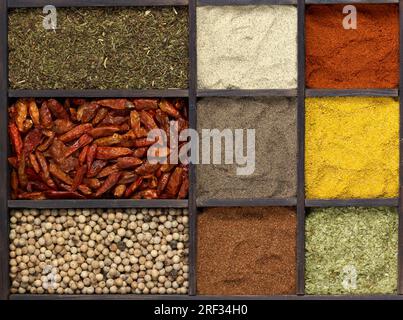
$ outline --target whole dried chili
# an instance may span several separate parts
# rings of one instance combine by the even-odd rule
[[[185,100],[178,99],[106,99],[102,100],[72,99],[59,100],[55,99],[32,99],[18,99],[9,108],[9,135],[12,146],[12,153],[8,159],[12,169],[10,182],[12,198],[36,200],[43,199],[81,199],[97,197],[114,198],[153,199],[186,198],[189,185],[186,166],[180,165],[152,164],[147,161],[147,150],[158,140],[147,140],[148,132],[153,129],[162,129],[169,133],[169,121],[178,120],[178,129],[183,130],[189,127]],[[172,151],[161,147],[160,154],[167,155]]]

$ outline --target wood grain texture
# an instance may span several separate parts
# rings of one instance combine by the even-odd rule
[[[378,207],[382,206],[391,207],[397,207],[399,202],[399,198],[392,198],[390,199],[319,199],[311,199],[305,201],[305,206],[308,207],[347,207],[352,206],[373,207]]]
[[[298,0],[298,77],[297,120],[297,132],[298,150],[297,157],[298,161],[297,166],[297,250],[296,254],[297,262],[297,294],[302,296],[305,292],[305,5],[304,0]]]
[[[385,97],[396,97],[400,94],[398,89],[306,89],[306,97],[336,97],[359,96],[364,96]]]
[[[189,0],[189,79],[189,127],[196,130],[197,128],[197,95],[197,50],[196,31],[197,33],[196,24],[196,0]],[[189,187],[189,269],[189,294],[192,296],[196,295],[197,289],[197,280],[196,276],[197,262],[197,225],[196,188],[196,169],[195,164],[190,164],[189,177],[190,182]]]
[[[53,208],[57,209],[68,208],[188,208],[188,200],[163,200],[155,199],[151,200],[143,199],[136,200],[126,199],[91,199],[87,200],[8,200],[8,208],[27,208],[46,209]]]
[[[293,97],[297,96],[297,89],[272,89],[252,90],[238,89],[236,90],[232,89],[224,90],[226,89],[221,90],[209,89],[197,90],[197,96],[200,97],[255,97],[264,96],[271,97],[269,96]]]
[[[220,199],[198,200],[196,205],[201,208],[202,207],[239,207],[262,206],[297,206],[297,198],[287,198],[285,199]]]
[[[9,239],[8,235],[9,229],[9,224],[7,203],[8,195],[8,165],[7,161],[8,147],[7,121],[8,117],[7,110],[8,97],[7,99],[8,73],[8,57],[7,34],[7,1],[0,1],[0,42],[3,44],[0,47],[0,107],[0,126],[1,130],[0,141],[0,255],[1,259],[0,264],[0,299],[3,300],[8,298],[9,290],[9,259]]]
[[[74,89],[70,90],[9,90],[9,97],[14,98],[28,98],[32,97],[45,98],[84,98],[126,98],[161,97],[169,98],[172,97],[188,97],[188,90],[177,89],[157,90],[91,90],[79,90]]]
[[[86,7],[95,6],[100,7],[115,6],[155,6],[184,5],[188,5],[188,0],[8,0],[8,7],[11,8],[36,7],[42,7],[50,4],[56,7]]]

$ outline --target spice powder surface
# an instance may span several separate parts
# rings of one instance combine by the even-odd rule
[[[213,198],[223,199],[246,198],[284,198],[296,196],[297,137],[296,114],[296,100],[292,98],[273,97],[271,98],[207,98],[199,100],[197,105],[198,129],[201,140],[204,144],[210,144],[210,151],[214,148],[214,140],[209,137],[203,138],[203,129],[218,129],[221,133],[230,128],[232,136],[236,130],[241,130],[244,136],[242,153],[245,157],[249,155],[251,160],[246,166],[254,169],[253,173],[245,175],[237,175],[237,168],[247,167],[234,161],[233,165],[224,163],[225,155],[225,144],[222,142],[221,155],[221,164],[212,164],[212,158],[210,164],[197,164],[197,200],[205,200]],[[255,141],[247,138],[247,130],[254,130]],[[255,154],[252,160],[252,151],[247,149],[247,143],[255,148]],[[233,145],[237,144],[234,138]]]
[[[11,88],[16,89],[114,89],[187,88],[188,60],[188,16],[187,9],[170,7],[158,8],[149,7],[127,8],[109,8],[57,8],[57,30],[45,30],[42,25],[43,19],[42,9],[12,9],[9,14],[9,80]]]
[[[399,81],[399,11],[398,4],[354,4],[357,10],[357,29],[345,29],[342,22],[348,16],[342,12],[345,5],[326,5],[308,5],[306,11],[306,79],[307,87],[314,88],[397,88]]]
[[[392,98],[337,97],[339,98],[306,98],[306,138],[305,160],[306,194],[307,198],[387,198],[396,197],[398,193],[399,139],[399,102]]]
[[[395,208],[335,208],[315,209],[306,216],[306,270],[305,274],[306,294],[391,294],[397,292],[398,216]]]
[[[260,6],[205,6],[197,8],[197,44],[198,84],[199,88],[216,89],[238,88],[243,89],[285,89],[297,87],[297,10],[295,6],[284,5],[278,6],[258,5]]]
[[[296,214],[293,209],[280,207],[260,208],[247,207],[249,208],[212,208],[204,210],[198,217],[197,293],[203,295],[258,295],[295,294],[296,288]]]

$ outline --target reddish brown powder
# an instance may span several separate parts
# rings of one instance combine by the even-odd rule
[[[203,211],[198,218],[198,245],[197,268],[197,290],[200,295],[258,295],[295,294],[296,281],[296,215],[294,209],[281,207],[259,208],[248,207],[250,208],[211,208]]]
[[[398,5],[392,4],[380,5],[369,4],[365,5],[354,5],[357,9],[357,29],[344,29],[342,24],[345,16],[342,12],[344,5],[308,5],[306,12],[306,77],[307,87],[314,88],[397,88],[399,80],[399,28]]]

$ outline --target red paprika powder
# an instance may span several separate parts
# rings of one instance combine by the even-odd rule
[[[397,88],[399,81],[399,15],[398,4],[386,4],[382,5],[374,4],[355,4],[357,21],[356,29],[344,29],[343,21],[351,12],[343,13],[344,4],[339,5],[308,5],[306,11],[306,83],[308,88],[338,88],[342,89],[367,88]]]

